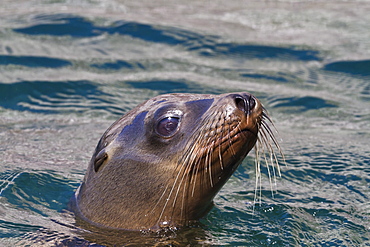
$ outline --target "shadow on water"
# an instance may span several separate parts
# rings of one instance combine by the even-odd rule
[[[129,69],[133,69],[135,67],[130,63],[122,60],[118,60],[114,62],[110,62],[99,64],[100,63],[92,64],[91,67],[104,70],[119,70],[123,68]]]
[[[264,73],[255,73],[255,71],[251,72],[246,73],[242,73],[239,75],[246,78],[250,78],[256,80],[268,80],[268,81],[284,83],[297,81],[298,79],[299,78],[291,74],[280,72],[271,72],[263,74]]]
[[[61,14],[54,15],[42,15],[36,16],[33,20],[34,23],[41,23],[29,27],[23,28],[18,28],[13,30],[16,32],[21,33],[29,35],[41,35],[62,36],[66,35],[78,38],[94,37],[100,35],[106,29],[102,28],[96,27],[89,21],[83,18],[69,15]]]
[[[67,66],[72,65],[72,63],[66,60],[62,59],[43,57],[33,56],[18,56],[4,55],[0,55],[0,65],[17,65],[29,67],[35,67],[54,68],[58,68]]]
[[[13,31],[24,34],[29,35],[70,36],[76,38],[81,38],[98,36],[104,33],[125,35],[148,42],[159,43],[176,46],[181,46],[190,51],[196,52],[202,56],[239,56],[244,58],[257,59],[279,59],[299,61],[321,61],[320,52],[306,49],[300,49],[296,47],[279,47],[263,45],[228,43],[223,42],[220,37],[212,35],[205,35],[177,28],[172,28],[161,26],[155,26],[141,23],[120,21],[113,23],[107,27],[98,26],[87,19],[70,15],[60,14],[58,15],[44,15],[35,17],[34,22],[39,23],[29,27],[13,29]]]
[[[349,74],[354,75],[363,76],[367,77],[370,76],[370,60],[364,60],[360,61],[339,61],[331,63],[325,65],[323,69],[327,71],[338,72],[346,73]]]

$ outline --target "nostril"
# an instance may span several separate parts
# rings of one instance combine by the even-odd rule
[[[256,102],[253,96],[251,95],[245,95],[244,97],[242,96],[236,96],[235,99],[235,103],[238,109],[246,113],[247,114],[251,112],[255,107],[256,106]]]
[[[251,95],[250,94],[248,101],[249,109],[251,110],[255,108],[256,104],[256,102],[253,96]]]
[[[247,113],[246,104],[245,99],[241,97],[240,98],[239,96],[235,98],[235,102],[238,109],[246,113]]]

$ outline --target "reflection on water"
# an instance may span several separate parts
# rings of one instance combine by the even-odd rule
[[[105,245],[123,243],[154,245],[195,245],[205,243],[212,245],[291,246],[364,246],[370,244],[370,186],[370,150],[368,146],[370,135],[370,66],[366,51],[361,55],[352,44],[366,39],[366,32],[362,32],[363,22],[357,18],[357,29],[349,29],[351,25],[322,25],[322,29],[329,34],[338,33],[353,41],[337,46],[335,52],[330,50],[326,44],[318,45],[309,38],[302,46],[275,40],[256,42],[222,35],[211,29],[205,32],[189,28],[187,23],[172,26],[155,23],[141,22],[140,16],[126,21],[124,15],[118,18],[85,16],[83,12],[71,14],[32,14],[23,9],[22,15],[3,18],[1,22],[0,49],[0,149],[2,163],[0,167],[0,244],[6,246],[35,244],[77,246],[95,242]],[[164,232],[157,234],[103,232],[87,226],[90,231],[80,229],[73,216],[67,209],[69,200],[82,179],[91,154],[100,137],[113,121],[141,102],[158,94],[179,92],[220,94],[234,91],[249,91],[260,99],[272,116],[279,132],[278,136],[285,154],[287,166],[282,166],[282,176],[276,183],[277,192],[272,195],[266,169],[262,170],[264,177],[261,189],[261,204],[254,205],[255,180],[253,155],[246,159],[215,199],[215,206],[208,215],[197,224],[177,232]],[[304,30],[299,30],[307,37],[316,35],[305,22],[300,22]],[[283,11],[290,6],[280,4],[276,11]],[[336,58],[337,54],[347,54],[349,48],[353,57],[344,56]],[[223,20],[229,10],[219,9]],[[226,21],[218,29],[223,30],[231,23]],[[283,21],[293,26],[297,25],[293,19]],[[329,16],[333,10],[328,3],[326,12]],[[346,42],[342,38],[332,42]]]

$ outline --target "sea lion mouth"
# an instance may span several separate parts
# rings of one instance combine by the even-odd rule
[[[194,133],[195,138],[191,138],[193,141],[190,146],[190,151],[193,156],[197,156],[192,165],[198,172],[204,169],[208,169],[220,162],[221,170],[224,170],[223,161],[224,157],[234,157],[230,163],[231,166],[238,165],[232,163],[238,163],[239,160],[244,158],[253,147],[258,139],[259,131],[262,120],[262,106],[254,100],[251,107],[243,102],[243,106],[241,108],[240,98],[237,96],[235,101],[236,107],[231,114],[223,109],[221,109],[209,115],[207,119],[204,119],[202,124],[204,127],[196,133]],[[206,165],[202,165],[202,163],[209,163]],[[205,159],[207,161],[200,162]]]
[[[200,148],[199,153],[202,153],[201,157],[203,158],[213,151],[214,153],[218,148],[222,155],[223,154],[227,152],[231,149],[231,152],[234,157],[236,155],[235,146],[238,142],[242,144],[244,140],[253,139],[257,140],[258,136],[258,132],[253,131],[252,129],[246,128],[242,129],[241,130],[239,126],[233,128],[230,132],[224,135],[217,137],[213,140],[212,140],[206,145]]]
[[[225,143],[225,142],[229,141],[230,144],[232,144],[241,140],[241,138],[247,139],[249,134],[250,135],[254,136],[252,137],[257,139],[258,135],[258,131],[257,133],[248,128],[246,128],[241,130],[237,129],[236,128],[235,133],[230,133],[230,137],[227,136],[222,138],[221,144]]]

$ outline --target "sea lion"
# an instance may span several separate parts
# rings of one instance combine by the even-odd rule
[[[213,205],[213,198],[229,178],[256,143],[262,128],[267,133],[271,132],[265,122],[268,118],[262,105],[257,98],[245,92],[218,95],[198,94],[170,94],[157,96],[137,106],[110,126],[103,135],[95,150],[82,183],[75,193],[75,215],[96,226],[116,229],[137,230],[156,230],[165,227],[174,228],[185,225],[204,216]],[[261,137],[266,138],[266,134]]]

